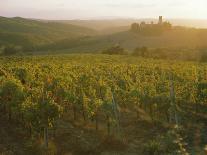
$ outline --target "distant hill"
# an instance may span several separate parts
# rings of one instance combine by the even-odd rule
[[[130,24],[138,20],[128,19],[110,19],[108,20],[58,20],[55,22],[59,22],[71,24],[75,25],[82,26],[93,29],[99,31],[105,30],[108,29],[113,29],[119,27],[129,27]]]
[[[68,52],[95,52],[100,51],[113,45],[118,44],[123,47],[127,50],[131,51],[137,47],[146,46],[150,48],[170,47],[177,48],[191,48],[207,46],[207,29],[200,29],[180,27],[173,27],[173,29],[162,34],[163,35],[152,36],[148,36],[142,35],[129,31],[130,25],[134,22],[139,22],[144,21],[149,22],[153,19],[128,20],[124,20],[80,21],[54,21],[25,19],[20,17],[10,18],[0,17],[0,46],[10,44],[19,45],[23,47],[27,51],[31,50],[34,51],[53,51],[57,52],[61,51]],[[158,20],[154,20],[155,23]]]
[[[90,36],[95,35],[96,34],[95,30],[79,26],[75,26],[71,24],[61,23],[56,22],[52,21],[46,21],[48,22],[21,18],[19,17],[10,18],[0,17],[0,45],[13,44],[22,46],[26,48],[34,47],[46,44],[53,43],[59,40],[68,39],[74,39],[79,37]]]
[[[92,29],[93,29],[99,32],[99,35],[105,35],[110,34],[117,33],[129,30],[132,23],[141,23],[142,21],[146,21],[144,22],[148,23],[152,22],[157,23],[159,19],[153,18],[133,19],[128,18],[130,19],[102,19],[96,20],[98,19],[92,20],[55,20],[55,22],[65,23],[79,26],[86,27]],[[207,28],[207,20],[197,19],[165,19],[163,20],[169,21],[175,26],[189,27],[194,28]]]
[[[56,22],[68,23],[71,24],[86,27],[100,31],[107,29],[124,28],[129,27],[131,24],[135,22],[139,22],[139,23],[143,21],[150,23],[152,21],[155,23],[159,20],[155,18],[144,18],[142,19],[116,19],[92,20],[57,20]],[[165,19],[163,20],[169,21],[175,26],[181,26],[199,28],[207,28],[207,20],[201,19]]]
[[[131,51],[138,47],[146,46],[150,48],[161,48],[165,47],[170,48],[187,48],[206,47],[207,45],[207,29],[196,29],[179,27],[175,27],[171,30],[163,33],[163,34],[155,36],[148,36],[140,35],[140,34],[129,31],[125,31],[113,34],[103,35],[101,36],[87,37],[75,40],[68,40],[68,39],[57,42],[55,44],[51,44],[46,46],[45,49],[64,50],[68,52],[93,52],[100,51],[111,46],[118,44],[128,50]]]

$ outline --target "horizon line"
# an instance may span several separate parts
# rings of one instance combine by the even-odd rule
[[[25,19],[42,20],[47,20],[52,21],[56,20],[57,21],[74,20],[139,20],[146,19],[144,20],[148,19],[158,19],[159,15],[157,18],[155,17],[136,17],[138,18],[132,17],[120,17],[116,16],[118,17],[113,16],[109,17],[111,16],[103,17],[97,17],[81,18],[70,18],[66,19],[56,18],[53,19],[49,18],[41,18],[31,17],[15,16],[4,16],[0,15],[0,17],[7,18],[21,18]],[[170,18],[163,16],[164,19],[169,20],[169,19],[174,20],[207,20],[207,18],[192,18],[176,17],[168,17]]]

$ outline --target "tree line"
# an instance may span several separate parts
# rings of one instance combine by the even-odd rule
[[[115,45],[115,46],[110,47],[102,51],[102,54],[117,55],[130,55],[136,57],[150,58],[157,59],[179,60],[192,61],[206,62],[207,60],[207,48],[205,47],[189,48],[150,48],[145,46],[141,46],[134,49],[132,52],[125,49],[119,45]]]

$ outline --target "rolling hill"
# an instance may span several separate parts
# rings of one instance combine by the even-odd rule
[[[34,47],[46,44],[53,43],[59,40],[67,39],[71,39],[86,36],[96,35],[96,31],[91,29],[79,26],[75,26],[70,24],[54,22],[54,21],[47,22],[21,18],[19,17],[10,18],[0,17],[0,45],[10,44],[19,45],[27,48]]]
[[[24,47],[25,51],[56,52],[95,52],[100,51],[116,44],[118,44],[126,49],[126,50],[131,51],[137,47],[146,46],[150,48],[160,48],[164,47],[175,48],[185,48],[206,47],[207,43],[207,29],[202,29],[179,27],[173,27],[173,29],[165,32],[161,35],[153,36],[147,36],[136,33],[129,31],[129,25],[131,20],[127,20],[127,22],[117,20],[111,20],[112,22],[110,26],[109,21],[103,22],[105,21],[56,21],[36,20],[20,18],[21,17],[10,18],[0,17],[0,46],[10,44],[19,45]]]
[[[157,18],[151,18],[135,19],[125,18],[127,19],[122,18],[124,19],[119,18],[121,19],[102,19],[96,20],[98,19],[90,20],[59,20],[55,21],[58,22],[76,25],[79,26],[81,26],[89,28],[94,29],[101,32],[105,30],[111,30],[116,29],[116,31],[119,30],[119,31],[126,30],[126,26],[128,29],[130,25],[135,22],[141,23],[143,21],[149,23],[152,21],[157,24],[158,20]],[[169,21],[175,26],[191,27],[198,28],[207,28],[207,20],[201,19],[166,19],[164,20]]]
[[[200,29],[180,28],[175,28],[171,30],[166,32],[161,35],[155,36],[146,36],[129,31],[130,30],[117,33],[105,35],[102,35],[90,37],[79,38],[75,40],[68,39],[57,42],[55,44],[51,44],[41,47],[41,50],[52,49],[57,51],[62,50],[66,52],[95,52],[100,51],[114,45],[118,44],[126,49],[126,50],[131,51],[135,49],[136,47],[140,47],[145,46],[151,48],[187,48],[206,47],[207,43],[207,30],[205,29]]]

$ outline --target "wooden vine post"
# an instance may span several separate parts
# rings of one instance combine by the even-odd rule
[[[121,137],[120,128],[120,124],[119,113],[118,106],[114,98],[114,94],[112,91],[112,101],[113,105],[112,103],[113,107],[113,110],[116,123],[116,131],[119,139]]]
[[[174,124],[178,125],[178,116],[176,107],[175,98],[175,92],[174,87],[173,76],[171,72],[170,74],[170,123],[176,123]]]

